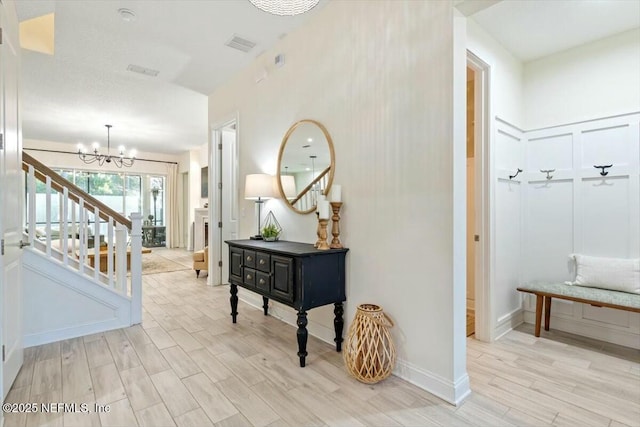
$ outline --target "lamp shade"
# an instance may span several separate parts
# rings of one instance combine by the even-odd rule
[[[274,198],[276,195],[273,189],[273,176],[266,174],[250,174],[245,176],[245,199],[250,200],[261,200]]]
[[[292,175],[281,175],[281,181],[282,187],[284,194],[285,199],[294,199],[297,195],[295,183],[295,177]]]

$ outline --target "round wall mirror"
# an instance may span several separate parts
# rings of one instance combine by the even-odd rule
[[[293,211],[303,214],[315,212],[319,195],[326,196],[330,189],[334,174],[335,164],[333,142],[327,130],[321,123],[308,119],[297,121],[291,126],[285,135],[279,150],[277,180],[281,197]]]

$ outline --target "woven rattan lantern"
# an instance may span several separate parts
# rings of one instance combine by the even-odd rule
[[[396,359],[396,350],[391,338],[389,330],[394,325],[391,319],[385,314],[380,306],[373,304],[362,304],[357,307],[357,312],[349,329],[344,350],[344,359],[348,372],[358,380],[368,384],[376,383],[391,375]]]

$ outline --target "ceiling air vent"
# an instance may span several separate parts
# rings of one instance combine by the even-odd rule
[[[225,45],[230,47],[244,52],[248,52],[256,46],[256,43],[246,39],[235,34],[230,40],[225,43]]]
[[[149,76],[156,77],[159,73],[159,71],[143,67],[136,65],[130,64],[127,68],[128,71],[134,72],[142,74]]]

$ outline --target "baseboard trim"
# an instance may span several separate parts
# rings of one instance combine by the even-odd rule
[[[550,321],[550,330],[557,330],[591,338],[594,339],[640,350],[640,344],[639,335],[633,332],[610,328],[600,325],[563,317],[557,317],[552,315]],[[524,311],[524,322],[535,325],[535,313],[528,311]],[[543,335],[545,331],[542,329],[541,334]]]
[[[38,333],[32,334],[25,334],[23,338],[23,343],[25,348],[46,344],[59,341],[83,336],[131,326],[129,324],[123,323],[117,318],[113,318],[108,320],[66,328]]]
[[[288,307],[274,301],[270,300],[269,315],[288,324],[297,328],[297,314],[294,309]],[[334,345],[335,331],[333,327],[329,328],[308,318],[307,330],[309,334],[329,344]],[[239,299],[247,304],[260,310],[262,310],[263,301],[261,296],[257,294],[252,293],[239,296]],[[346,331],[343,331],[343,337],[346,336]]]
[[[438,375],[423,369],[403,360],[397,360],[393,375],[403,379],[415,385],[455,406],[460,405],[471,393],[469,378],[466,374],[455,382],[450,381]],[[269,309],[269,315],[297,328],[297,316],[295,310],[278,303],[273,303]],[[309,334],[329,344],[334,345],[335,332],[333,327],[327,327],[316,322],[309,321],[307,327]],[[249,305],[262,311],[262,299],[260,295],[251,293],[242,295],[239,299]]]
[[[494,330],[494,340],[500,339],[503,336],[524,322],[523,311],[520,307],[507,314],[502,316],[498,319],[497,324]]]
[[[393,373],[397,376],[421,388],[453,405],[458,406],[468,398],[471,393],[469,377],[466,373],[455,382],[450,381],[432,372],[423,369],[403,360],[397,360],[396,368]]]

